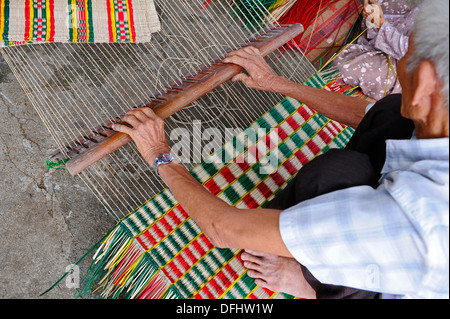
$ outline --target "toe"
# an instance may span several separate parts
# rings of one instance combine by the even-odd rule
[[[245,252],[247,252],[247,253],[252,255],[256,257],[263,257],[267,255],[267,254],[251,250],[246,249]]]
[[[271,290],[267,282],[261,279],[255,279],[255,284],[260,287],[262,288],[266,288]]]
[[[249,269],[248,271],[247,269],[247,273],[249,277],[256,279],[262,279],[263,275],[259,272],[254,270]]]
[[[258,264],[251,262],[247,261],[245,262],[244,263],[244,267],[245,267],[250,270],[254,270],[260,272],[261,272],[261,266]]]
[[[260,258],[252,254],[247,252],[243,252],[241,255],[242,260],[244,261],[248,261],[254,263],[259,264],[260,260]]]

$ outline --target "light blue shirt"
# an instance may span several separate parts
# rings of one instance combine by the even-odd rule
[[[296,260],[306,266],[319,281],[325,284],[338,285],[373,291],[402,298],[449,298],[449,138],[419,140],[414,137],[410,140],[388,140],[386,160],[378,188],[374,189],[368,186],[360,186],[329,193],[301,203],[283,212],[280,218],[280,229],[283,240]]]

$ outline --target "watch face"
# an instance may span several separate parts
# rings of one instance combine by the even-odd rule
[[[168,162],[172,160],[172,158],[170,154],[163,154],[160,159],[161,159],[162,162]]]

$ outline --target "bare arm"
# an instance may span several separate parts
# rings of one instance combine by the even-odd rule
[[[229,54],[223,62],[237,64],[243,67],[248,73],[248,75],[243,73],[236,76],[232,81],[242,81],[247,87],[262,90],[274,92],[291,97],[304,103],[318,112],[329,118],[349,126],[356,128],[364,117],[366,107],[370,103],[362,99],[348,96],[299,84],[291,81],[286,78],[279,76],[273,71],[260,54],[258,49],[250,47]]]
[[[159,174],[184,209],[216,246],[224,248],[235,248],[248,249],[292,258],[282,239],[279,228],[279,220],[281,211],[277,210],[261,209],[243,210],[231,206],[212,194],[197,181],[192,176],[180,163],[174,162],[159,167]],[[141,108],[127,113],[123,119],[125,123],[129,123],[132,127],[116,124],[113,129],[129,135],[134,141],[147,163],[152,166],[156,157],[163,153],[171,152],[164,134],[164,122],[150,108]]]

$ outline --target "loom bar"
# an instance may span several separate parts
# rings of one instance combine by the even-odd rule
[[[232,78],[243,71],[243,68],[237,65],[218,62],[207,69],[200,70],[198,74],[193,76],[188,76],[182,85],[177,85],[176,89],[170,90],[165,94],[157,97],[150,103],[142,107],[150,107],[164,120]],[[103,125],[91,134],[84,137],[68,146],[66,152],[71,153],[71,158],[66,164],[67,170],[74,176],[78,175],[87,168],[131,141],[130,136],[126,134],[112,131],[109,127],[114,123],[110,122]],[[284,25],[268,28],[262,37],[252,39],[243,46],[253,46],[259,49],[264,57],[281,47],[305,31],[301,24],[295,24],[293,25]],[[92,142],[86,145],[86,138]],[[55,160],[61,159],[57,156],[54,156]],[[60,157],[62,153],[58,153]]]

